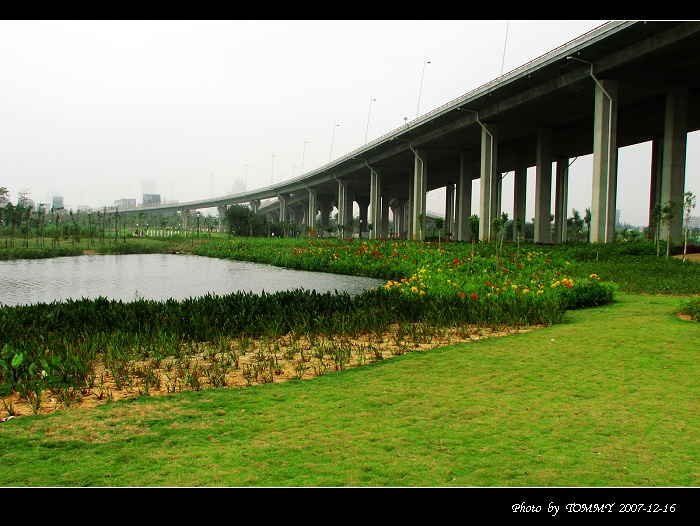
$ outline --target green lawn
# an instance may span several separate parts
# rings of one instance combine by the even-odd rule
[[[0,424],[0,486],[141,486],[452,487],[700,487],[700,384],[700,324],[681,320],[673,314],[679,297],[618,294],[613,305],[567,312],[561,324],[527,333],[413,353],[305,381],[231,389],[215,389],[108,404],[92,410],[72,409],[45,416],[19,417]]]

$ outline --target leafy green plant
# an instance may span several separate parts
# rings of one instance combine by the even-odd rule
[[[683,207],[684,217],[684,240],[683,261],[685,262],[687,252],[687,248],[690,229],[691,214],[696,205],[696,196],[691,192],[686,192],[684,195]]]

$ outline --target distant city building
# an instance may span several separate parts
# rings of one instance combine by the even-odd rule
[[[63,197],[59,196],[54,196],[52,200],[52,207],[55,211],[56,210],[64,208],[64,201]]]
[[[136,199],[134,198],[122,198],[114,201],[114,206],[119,209],[124,209],[135,208],[136,206]]]
[[[25,198],[21,198],[19,199],[17,204],[23,207],[28,207],[33,210],[36,208],[36,204],[34,200],[30,198],[26,197]]]
[[[236,178],[234,183],[232,187],[232,192],[233,194],[244,193],[246,190],[245,183],[244,179],[240,178]]]
[[[156,194],[156,180],[150,179],[142,179],[141,183],[142,195],[151,194]]]
[[[161,203],[161,198],[160,194],[143,194],[143,196],[142,200],[143,206],[151,206],[160,205]]]

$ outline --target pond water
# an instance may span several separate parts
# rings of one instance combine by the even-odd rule
[[[35,260],[17,260],[0,262],[0,304],[13,306],[85,298],[94,299],[100,296],[113,300],[132,301],[141,298],[159,301],[170,299],[181,300],[205,295],[209,293],[221,296],[238,291],[250,292],[258,294],[297,289],[315,290],[320,293],[333,292],[356,294],[385,284],[385,280],[286,269],[262,264],[232,261],[189,255],[159,254],[136,254],[132,255],[88,255]]]

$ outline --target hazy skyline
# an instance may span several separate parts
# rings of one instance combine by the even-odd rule
[[[450,20],[288,21],[284,20],[178,21],[4,21],[0,21],[0,184],[8,189],[14,203],[20,191],[27,191],[35,202],[49,202],[52,195],[61,195],[67,208],[109,206],[122,197],[140,200],[143,180],[166,200],[187,201],[227,195],[240,178],[253,190],[313,170],[456,98],[605,23],[597,20]],[[650,143],[619,150],[618,201],[622,222],[644,226],[648,214]],[[591,156],[574,160],[570,170],[568,217],[574,207],[582,213],[591,204]],[[700,136],[689,134],[686,190],[700,195]],[[504,179],[503,210],[512,215],[512,173]],[[442,212],[444,191],[429,194],[428,211]],[[527,218],[534,216],[534,178],[528,182]]]

